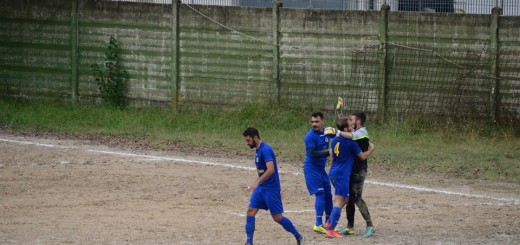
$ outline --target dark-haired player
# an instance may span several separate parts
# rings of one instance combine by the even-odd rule
[[[304,139],[306,154],[304,162],[304,175],[306,184],[309,194],[315,196],[315,209],[316,215],[315,224],[313,228],[315,232],[326,234],[326,229],[323,222],[323,214],[327,215],[324,220],[328,220],[333,207],[332,199],[331,184],[325,168],[329,154],[329,141],[332,136],[326,136],[324,133],[324,117],[322,112],[316,112],[311,115],[311,123],[312,127],[307,133]]]
[[[251,149],[256,148],[255,163],[259,177],[251,184],[247,188],[248,192],[252,192],[247,211],[245,229],[247,237],[246,245],[252,245],[255,228],[255,217],[259,209],[264,209],[269,210],[274,221],[278,223],[287,231],[293,234],[296,239],[298,245],[304,245],[304,236],[300,234],[289,219],[283,216],[283,205],[281,197],[281,188],[278,171],[276,158],[273,150],[270,145],[261,141],[259,131],[255,128],[247,128],[243,133],[246,143]]]

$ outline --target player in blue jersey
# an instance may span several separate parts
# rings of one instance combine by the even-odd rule
[[[296,239],[298,245],[304,245],[304,235],[300,234],[289,219],[283,216],[283,205],[281,197],[281,188],[278,171],[276,158],[273,150],[270,145],[261,141],[259,131],[255,128],[247,128],[243,134],[246,143],[251,149],[256,148],[255,162],[258,174],[258,178],[251,184],[247,188],[248,192],[252,192],[247,211],[245,229],[247,237],[246,245],[252,245],[255,228],[255,217],[259,209],[264,209],[269,210],[274,221],[278,223],[287,231],[293,234]]]
[[[355,235],[354,225],[355,211],[355,206],[358,206],[360,212],[366,223],[366,228],[363,237],[371,237],[375,229],[371,219],[371,216],[366,203],[362,197],[363,188],[367,172],[367,160],[363,160],[356,158],[352,169],[350,181],[350,200],[347,204],[346,211],[348,224],[346,228],[341,230],[339,234],[348,235]],[[365,126],[366,116],[363,112],[354,112],[349,117],[349,130],[345,131],[337,130],[336,135],[351,139],[352,139],[358,144],[362,151],[366,151],[369,146],[369,136]],[[333,132],[333,130],[329,130],[328,132]]]
[[[349,200],[350,196],[350,178],[353,165],[356,157],[360,159],[365,160],[373,152],[374,148],[373,144],[369,142],[369,147],[367,151],[363,152],[355,141],[342,137],[335,137],[332,142],[332,151],[333,163],[329,172],[330,179],[335,188],[334,206],[329,220],[327,223],[327,237],[332,238],[337,238],[342,237],[335,228],[341,215],[341,210]],[[337,126],[340,131],[345,131],[349,125],[349,118],[341,116],[338,120]]]
[[[306,151],[306,156],[304,162],[304,173],[306,184],[309,194],[315,196],[315,202],[316,220],[313,229],[314,231],[325,234],[327,233],[326,229],[323,225],[323,212],[326,216],[327,221],[331,213],[333,204],[332,199],[331,185],[328,174],[325,169],[329,152],[329,141],[331,137],[324,135],[324,115],[320,112],[316,112],[312,114],[311,119],[312,129],[309,130],[304,139]]]

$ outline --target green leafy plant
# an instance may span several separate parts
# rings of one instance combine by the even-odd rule
[[[92,64],[91,67],[102,98],[105,102],[115,107],[124,108],[127,104],[127,96],[128,86],[127,86],[129,77],[128,72],[123,68],[120,54],[121,50],[121,43],[112,35],[108,45],[108,49],[105,53],[105,60],[102,65],[96,64]]]

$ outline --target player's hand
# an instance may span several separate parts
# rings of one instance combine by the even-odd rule
[[[371,142],[369,142],[369,149],[373,150],[371,151],[375,150],[375,145]]]
[[[326,127],[324,130],[324,135],[336,136],[336,129],[332,127]]]
[[[337,102],[336,107],[336,111],[337,115],[339,115],[343,113],[344,105],[344,100],[340,97],[339,96]]]
[[[344,109],[343,108],[344,102],[342,98],[340,97],[338,97],[336,108],[336,110]]]
[[[247,187],[247,191],[250,192],[251,192],[257,187],[257,183],[256,182],[252,184]]]

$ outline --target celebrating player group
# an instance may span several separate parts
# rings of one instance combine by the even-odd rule
[[[367,159],[374,150],[374,146],[369,140],[368,132],[364,126],[367,117],[362,112],[354,113],[348,116],[343,114],[344,103],[342,98],[338,98],[336,109],[337,114],[336,123],[337,128],[331,127],[325,127],[324,113],[316,112],[311,115],[312,129],[309,130],[304,139],[306,151],[304,163],[304,174],[306,184],[309,194],[315,196],[315,206],[316,218],[313,231],[324,234],[329,238],[340,238],[346,235],[355,235],[354,220],[355,206],[357,206],[367,225],[362,237],[371,237],[374,231],[374,227],[366,204],[362,197],[362,192],[367,170]],[[253,244],[253,237],[255,226],[255,217],[258,210],[263,209],[270,210],[273,220],[278,223],[287,231],[293,234],[298,245],[304,244],[305,238],[294,226],[290,220],[282,215],[283,211],[283,206],[281,198],[281,191],[276,160],[274,152],[269,145],[261,141],[258,130],[253,128],[248,128],[243,135],[247,144],[251,148],[256,148],[255,162],[259,177],[248,187],[248,191],[252,192],[247,212],[245,229],[247,236],[246,244]],[[343,230],[336,229],[342,210],[346,206],[347,225]],[[326,170],[327,158],[332,157],[332,164],[328,174]],[[334,186],[334,199],[332,195],[332,186]],[[323,219],[325,213],[325,224]]]

